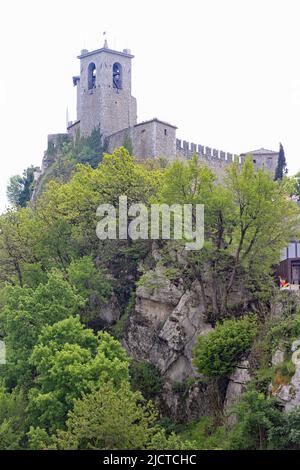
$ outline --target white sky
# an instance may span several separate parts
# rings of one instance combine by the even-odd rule
[[[87,1],[69,0],[2,0],[0,6],[0,37],[1,51],[0,76],[0,211],[6,206],[6,187],[9,177],[22,171],[31,164],[40,165],[46,145],[48,133],[64,132],[66,125],[66,107],[69,106],[70,118],[75,119],[75,90],[72,84],[72,75],[79,74],[79,62],[76,58],[82,48],[93,50],[103,46],[103,31],[107,31],[109,47],[119,49],[130,48],[135,57],[133,65],[133,94],[138,100],[138,121],[156,117],[178,125],[178,138],[214,147],[220,150],[238,153],[262,147],[278,150],[279,140],[284,145],[290,173],[300,169],[300,148],[299,135],[300,113],[300,0],[91,0]]]

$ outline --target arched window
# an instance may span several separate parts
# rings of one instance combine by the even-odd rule
[[[117,89],[121,89],[122,87],[122,68],[120,64],[118,63],[114,63],[113,66],[113,87]]]
[[[96,88],[96,67],[94,63],[90,63],[88,67],[88,89],[90,90],[94,88]]]

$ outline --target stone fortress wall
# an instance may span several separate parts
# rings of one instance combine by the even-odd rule
[[[217,150],[217,149],[202,145],[188,142],[184,140],[176,139],[176,155],[182,158],[182,159],[187,160],[191,158],[194,153],[199,157],[199,161],[206,165],[218,176],[224,175],[227,166],[234,161],[237,161],[241,166],[244,162],[244,156],[235,155],[231,153],[223,151]]]

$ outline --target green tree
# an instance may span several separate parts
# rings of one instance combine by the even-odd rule
[[[165,430],[162,429],[156,433],[151,440],[151,441],[147,448],[153,450],[190,450],[197,449],[196,442],[187,440],[183,440],[177,435],[174,432],[167,436]]]
[[[11,210],[0,216],[0,283],[4,284],[9,283],[14,285],[18,284],[22,287],[24,283],[24,275],[23,271],[24,263],[29,262],[34,262],[34,253],[32,252],[30,238],[30,231],[28,231],[30,224],[30,210],[26,208],[27,209]]]
[[[289,412],[282,413],[281,419],[272,426],[269,431],[268,436],[269,447],[275,449],[279,449],[300,450],[300,407],[298,407],[293,410]]]
[[[134,390],[139,390],[143,395],[146,399],[150,399],[154,397],[161,391],[162,387],[162,379],[158,370],[154,365],[149,363],[143,362],[138,362],[132,361],[130,368],[131,385]]]
[[[188,199],[205,204],[205,238],[206,242],[202,251],[189,253],[188,258],[193,276],[198,279],[201,286],[203,302],[207,310],[212,308],[212,317],[214,321],[227,313],[233,289],[248,288],[253,296],[258,296],[260,291],[270,284],[273,265],[279,262],[281,251],[297,231],[297,222],[299,211],[296,204],[288,199],[284,187],[273,181],[268,173],[262,170],[255,171],[251,159],[247,159],[242,168],[236,163],[229,166],[223,185],[200,184],[201,189]],[[207,285],[211,286],[212,295],[209,304],[206,297]],[[183,188],[185,184],[186,177],[183,178]],[[192,183],[192,188],[196,188],[196,183]],[[184,190],[181,195],[189,194]]]
[[[124,381],[128,381],[129,377],[128,366],[128,359],[124,350],[119,343],[107,333],[101,332],[95,335],[92,330],[85,328],[80,322],[79,318],[70,317],[51,326],[44,327],[38,341],[33,350],[30,361],[36,372],[35,386],[29,392],[28,416],[31,425],[43,427],[48,431],[52,432],[59,428],[63,428],[68,411],[73,408],[74,399],[79,398],[83,392],[89,392],[94,388],[98,388],[104,383],[111,381],[117,388]]]
[[[276,406],[277,401],[273,398],[266,399],[263,394],[253,390],[243,394],[240,403],[234,407],[232,411],[236,414],[238,420],[236,425],[230,436],[227,444],[230,449],[253,450],[262,450],[268,448],[269,435],[272,429],[276,428],[282,424],[282,412]]]
[[[296,196],[298,199],[299,201],[300,197],[300,172],[297,172],[295,175],[288,178],[287,176],[284,180],[284,181],[287,186],[287,190],[290,196]]]
[[[132,141],[128,133],[125,133],[122,146],[128,151],[129,155],[133,155],[133,146]]]
[[[70,282],[76,289],[83,298],[88,299],[92,296],[97,297],[101,301],[106,301],[111,293],[112,289],[111,283],[98,268],[97,270],[90,256],[84,256],[82,258],[72,261],[67,270]]]
[[[284,149],[282,144],[280,142],[280,147],[279,151],[278,162],[275,173],[275,180],[282,180],[284,176],[287,172],[287,166]]]
[[[90,135],[86,137],[79,137],[79,139],[75,140],[75,144],[73,147],[75,154],[75,158],[78,163],[89,164],[92,168],[96,168],[102,160],[103,154],[105,150],[105,146],[103,143],[103,137],[99,127],[93,129]]]
[[[70,316],[77,312],[79,307],[83,305],[83,300],[74,290],[67,281],[64,280],[61,274],[57,273],[50,274],[46,284],[41,284],[35,289],[8,286],[5,290],[3,298],[4,306],[0,315],[0,327],[5,337],[7,362],[6,367],[6,378],[11,387],[18,383],[30,385],[33,377],[32,367],[30,367],[29,360],[30,355],[44,326],[53,324]]]
[[[0,387],[0,450],[16,450],[22,448],[22,441],[25,436],[25,400],[22,392],[15,390],[9,393],[2,384]]]
[[[73,411],[70,412],[66,423],[67,430],[58,432],[57,447],[61,449],[96,449],[103,450],[107,449],[114,450],[139,449],[145,449],[152,437],[157,431],[156,421],[157,415],[152,404],[144,400],[140,392],[131,392],[128,382],[123,382],[120,387],[116,389],[110,382],[102,385],[100,389],[88,394],[84,394],[82,398],[75,401]]]
[[[11,177],[9,184],[7,188],[7,197],[9,201],[12,205],[21,207],[25,207],[30,199],[33,192],[34,186],[34,173],[38,168],[31,166],[25,169],[22,176],[18,175]]]
[[[226,320],[222,323],[217,324],[214,330],[203,336],[199,336],[193,352],[194,356],[194,362],[199,372],[209,376],[220,376],[230,374],[244,354],[249,351],[258,330],[255,316],[249,315],[243,318],[235,320],[231,319]]]

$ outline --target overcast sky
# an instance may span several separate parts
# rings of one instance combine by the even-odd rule
[[[66,131],[66,106],[75,120],[75,90],[72,84],[72,75],[79,74],[79,62],[76,57],[83,48],[93,50],[103,46],[103,31],[107,32],[109,47],[120,50],[130,48],[135,57],[133,64],[133,94],[138,100],[138,121],[156,117],[178,126],[178,137],[229,152],[240,153],[262,147],[277,150],[280,140],[284,146],[291,174],[300,168],[300,144],[299,140],[300,110],[300,0],[90,0],[85,2],[74,0],[2,0],[0,7],[0,37],[1,51],[0,74],[0,134],[0,211],[7,205],[5,194],[9,177],[22,172],[29,164],[40,165],[47,142],[47,134]]]

